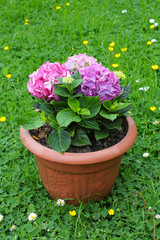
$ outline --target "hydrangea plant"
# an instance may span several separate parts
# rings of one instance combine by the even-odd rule
[[[41,101],[38,105],[41,112],[33,111],[25,114],[21,117],[19,122],[25,129],[29,130],[38,128],[47,123],[54,129],[49,136],[48,141],[52,149],[59,152],[64,153],[71,145],[76,146],[92,145],[89,137],[90,133],[93,133],[96,140],[107,138],[109,135],[109,130],[115,128],[120,129],[123,120],[122,116],[126,115],[130,108],[130,103],[125,102],[124,99],[128,96],[130,89],[129,87],[121,87],[119,79],[116,73],[112,72],[97,62],[97,59],[90,57],[85,53],[83,54],[75,55],[68,58],[67,62],[63,63],[62,65],[58,62],[52,63],[46,62],[36,71],[29,75],[29,80],[27,86],[28,92],[34,97],[38,97]]]

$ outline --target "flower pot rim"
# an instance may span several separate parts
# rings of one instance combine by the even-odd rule
[[[63,154],[55,151],[42,145],[32,138],[28,130],[25,130],[21,125],[20,130],[20,135],[22,142],[26,148],[36,156],[43,158],[49,161],[63,164],[82,165],[92,164],[102,162],[116,158],[116,157],[124,154],[134,143],[136,139],[137,135],[137,129],[134,121],[130,116],[126,118],[126,119],[128,126],[128,131],[126,135],[120,142],[116,144],[111,147],[101,150],[93,152],[83,153],[72,153],[66,152]]]

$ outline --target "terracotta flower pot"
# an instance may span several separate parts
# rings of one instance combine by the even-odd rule
[[[89,198],[90,199],[96,200],[104,197],[109,193],[113,186],[117,178],[120,166],[121,159],[123,155],[134,143],[136,139],[137,133],[136,125],[131,117],[129,117],[124,120],[124,124],[127,129],[127,133],[125,137],[117,144],[113,146],[106,149],[94,152],[82,153],[66,153],[62,154],[53,150],[43,146],[34,140],[31,136],[28,130],[25,130],[22,126],[20,129],[20,136],[22,141],[24,145],[29,151],[33,153],[36,159],[38,166],[41,179],[46,189],[50,195],[54,199],[60,198],[62,199],[73,198],[73,200],[69,200],[70,203],[75,204],[80,200],[84,199],[83,202],[87,202]]]

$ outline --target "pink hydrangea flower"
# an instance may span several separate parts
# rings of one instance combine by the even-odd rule
[[[79,55],[75,55],[71,57],[68,58],[67,62],[66,62],[63,64],[62,65],[63,67],[68,69],[71,70],[75,70],[75,71],[80,69],[82,67],[86,65],[89,66],[91,64],[93,64],[97,62],[97,59],[96,59],[91,56],[90,58],[87,54],[86,56],[86,53],[83,54],[79,53]]]
[[[89,66],[83,66],[79,71],[83,80],[80,86],[79,92],[85,94],[83,95],[92,96],[96,96],[100,95],[100,99],[102,103],[103,101],[104,100],[113,100],[116,96],[120,95],[121,91],[120,83],[118,77],[112,72],[107,68],[106,68],[100,64],[96,63]]]
[[[42,100],[44,96],[47,101],[53,99],[57,101],[60,99],[58,97],[54,92],[53,82],[55,84],[59,83],[58,82],[58,77],[63,77],[70,76],[70,72],[59,63],[60,62],[52,63],[46,62],[36,71],[35,71],[30,75],[29,76],[30,80],[28,81],[27,88],[28,92],[33,96],[40,98]]]

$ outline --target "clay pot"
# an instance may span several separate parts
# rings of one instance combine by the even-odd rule
[[[74,200],[69,200],[69,203],[76,204],[78,201],[78,199],[83,200],[84,203],[88,201],[88,199],[92,199],[95,201],[106,196],[112,188],[117,178],[120,166],[122,156],[134,143],[136,139],[137,133],[136,125],[131,117],[127,117],[123,123],[127,129],[127,133],[125,137],[117,144],[113,146],[106,149],[94,152],[84,153],[66,153],[62,154],[53,150],[43,146],[33,139],[30,134],[28,130],[25,130],[21,125],[20,132],[20,136],[22,141],[24,145],[29,151],[33,153],[36,159],[38,166],[41,179],[46,189],[50,195],[54,199],[58,199],[56,198],[65,199],[71,198]]]

